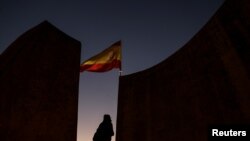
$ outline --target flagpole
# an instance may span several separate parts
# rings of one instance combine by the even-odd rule
[[[119,76],[123,75],[122,74],[122,41],[120,39],[120,44],[121,46],[120,51],[121,59],[121,63],[120,66],[121,64],[119,71]]]
[[[119,70],[119,76],[123,75],[122,74],[122,70]]]

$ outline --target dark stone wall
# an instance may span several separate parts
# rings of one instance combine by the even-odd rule
[[[144,71],[129,75],[120,77],[119,87],[117,126],[116,141],[178,141],[206,141],[208,138],[208,128],[210,125],[223,124],[227,125],[240,124],[250,124],[250,78],[250,4],[250,0],[227,0],[223,5],[203,28],[182,48],[164,61],[157,65]]]
[[[76,141],[77,127],[78,93],[79,75],[80,53],[81,46],[80,42],[68,36],[46,21],[45,21],[25,33],[10,45],[0,56],[0,141]]]

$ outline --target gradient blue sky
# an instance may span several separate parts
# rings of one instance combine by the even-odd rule
[[[70,36],[78,40],[82,43],[81,60],[85,60],[106,48],[118,40],[122,40],[123,46],[123,58],[122,62],[123,70],[123,75],[129,74],[143,70],[153,66],[157,64],[165,59],[175,52],[191,39],[205,24],[222,4],[225,0],[129,0],[31,0],[0,0],[0,54],[4,51],[16,38],[29,29],[35,26],[41,22],[47,20]],[[79,94],[78,141],[91,141],[94,133],[99,124],[102,120],[104,114],[110,114],[112,118],[115,131],[118,91],[118,80],[119,74],[117,69],[106,73],[83,73],[80,75]]]

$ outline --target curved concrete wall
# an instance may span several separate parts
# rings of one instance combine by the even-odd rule
[[[247,0],[227,0],[224,4],[211,19],[184,47],[161,63],[151,68],[144,71],[129,75],[120,77],[119,90],[116,141],[157,141],[161,140],[166,141],[196,141],[207,140],[208,134],[208,126],[215,124],[250,124],[250,113],[249,109],[250,105],[250,29],[250,2]]]

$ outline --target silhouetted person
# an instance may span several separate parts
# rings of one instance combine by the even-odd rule
[[[105,114],[104,117],[104,118],[102,122],[97,129],[95,135],[94,133],[93,141],[111,141],[111,137],[114,135],[113,126],[111,122],[111,120],[110,115]]]

